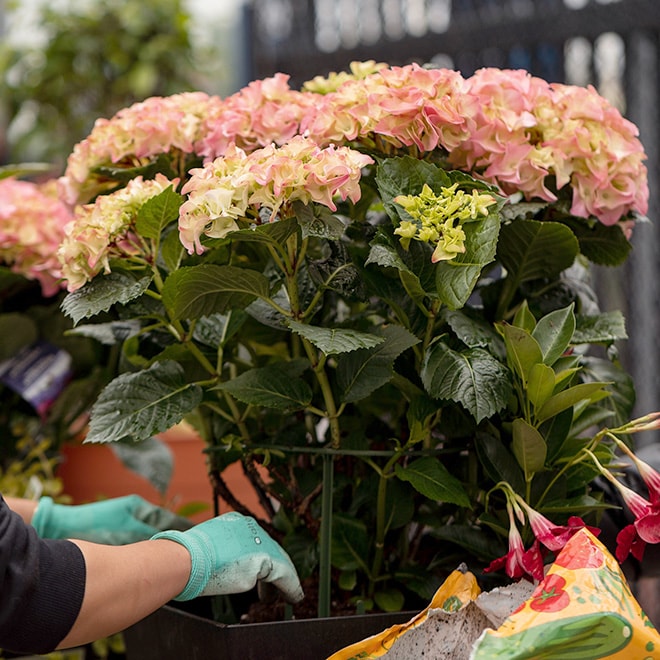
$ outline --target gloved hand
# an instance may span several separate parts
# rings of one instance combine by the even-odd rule
[[[192,565],[190,577],[185,588],[174,600],[190,600],[199,596],[239,593],[250,590],[260,581],[272,584],[280,590],[288,601],[294,603],[302,600],[304,594],[294,566],[286,552],[259,526],[253,518],[244,516],[236,512],[231,512],[199,524],[187,531],[167,531],[155,535],[152,539],[166,539],[175,541],[186,547],[191,555]]]
[[[71,538],[112,545],[122,545],[148,539],[158,531],[169,529],[185,530],[191,527],[190,521],[151,503],[136,494],[82,505],[67,505],[57,504],[49,497],[41,497],[31,523],[41,538],[60,539]]]

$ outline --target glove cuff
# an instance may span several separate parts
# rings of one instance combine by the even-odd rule
[[[44,496],[39,499],[37,507],[32,517],[31,524],[35,529],[39,537],[52,539],[58,537],[54,535],[53,515],[57,506],[49,496]]]
[[[159,532],[150,538],[153,540],[163,539],[176,542],[188,549],[191,559],[191,573],[185,588],[173,599],[177,601],[186,601],[191,600],[199,596],[206,586],[211,576],[211,568],[213,564],[213,553],[204,540],[189,532],[171,531]]]

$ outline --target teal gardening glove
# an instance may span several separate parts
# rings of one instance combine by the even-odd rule
[[[131,495],[80,505],[68,505],[56,504],[49,496],[40,499],[31,523],[41,538],[56,539],[72,538],[110,545],[122,545],[148,539],[159,531],[167,529],[185,530],[191,527],[191,523],[186,519],[153,504],[136,495]]]
[[[231,512],[199,524],[187,531],[166,531],[155,535],[152,539],[167,539],[181,544],[190,552],[192,564],[191,572],[186,588],[174,599],[181,601],[190,600],[199,596],[231,594],[248,591],[261,581],[272,584],[280,590],[289,602],[294,603],[302,600],[304,594],[294,566],[286,552],[251,518],[235,512]]]

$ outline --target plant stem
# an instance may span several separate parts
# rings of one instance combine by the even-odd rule
[[[320,544],[319,551],[319,581],[318,614],[319,618],[330,616],[331,587],[331,551],[333,502],[334,456],[325,453],[322,457],[323,464],[321,514]]]

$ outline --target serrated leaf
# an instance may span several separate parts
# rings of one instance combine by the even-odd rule
[[[202,389],[197,385],[186,382],[182,367],[173,361],[158,362],[148,369],[134,373],[123,374],[111,381],[103,390],[92,408],[90,422],[86,442],[103,443],[131,439],[135,441],[141,441],[165,431],[181,421],[185,415],[191,412],[202,401]]]
[[[536,418],[540,423],[575,405],[583,401],[588,400],[599,394],[608,383],[596,382],[594,383],[582,383],[573,386],[556,394],[547,401],[536,413]]]
[[[195,340],[201,343],[214,348],[222,347],[235,335],[245,322],[248,316],[243,310],[232,310],[226,314],[215,314],[200,318],[195,325],[193,336]]]
[[[339,358],[337,364],[337,385],[342,394],[342,402],[354,402],[364,398],[383,385],[390,381],[394,373],[394,362],[399,355],[412,346],[419,343],[419,339],[400,326],[389,326],[382,328],[383,342],[373,348],[354,351]]]
[[[543,470],[547,452],[546,442],[537,429],[530,425],[523,418],[515,418],[512,424],[512,451],[524,473],[528,482],[534,474]]]
[[[504,356],[504,348],[502,339],[494,329],[492,325],[480,318],[473,318],[463,311],[459,310],[447,310],[446,308],[442,310],[441,318],[449,325],[456,336],[469,348],[486,348],[495,355],[500,355]]]
[[[303,409],[312,401],[312,391],[308,384],[302,379],[295,377],[285,369],[277,365],[267,366],[267,367],[251,369],[228,381],[217,385],[214,389],[225,391],[244,403],[288,412]]]
[[[384,338],[375,334],[340,328],[335,329],[309,325],[293,321],[289,321],[288,325],[292,331],[305,338],[317,348],[326,355],[343,353],[376,346],[384,342]]]
[[[114,304],[125,304],[141,296],[147,289],[152,280],[152,276],[145,276],[138,279],[126,273],[118,272],[112,272],[106,275],[99,275],[79,289],[68,294],[64,299],[61,307],[64,314],[70,317],[76,325],[81,320],[109,310]]]
[[[185,267],[171,273],[164,283],[162,294],[163,302],[170,311],[174,319],[195,319],[217,313],[225,313],[232,309],[244,309],[257,297],[267,299],[269,292],[269,283],[264,275],[251,269],[227,265],[206,264],[193,267]]]
[[[179,209],[184,200],[183,196],[174,191],[173,187],[169,186],[157,195],[149,199],[142,205],[138,211],[136,219],[136,229],[139,234],[146,238],[159,239],[163,228],[177,219],[179,214]]]
[[[532,332],[532,336],[538,343],[542,352],[544,364],[552,366],[559,357],[566,351],[570,344],[575,330],[575,317],[573,313],[573,303],[567,307],[553,311],[541,318]]]
[[[556,222],[544,222],[520,219],[502,226],[497,255],[507,272],[507,277],[511,279],[515,288],[525,281],[554,277],[571,266],[579,252],[578,242],[571,230],[564,225]]]
[[[481,275],[483,268],[494,260],[496,252],[500,227],[500,219],[497,212],[492,212],[482,220],[470,222],[463,225],[463,229],[465,233],[465,252],[457,255],[454,259],[436,264],[436,290],[441,301],[451,309],[458,309],[463,307],[472,293]]]
[[[478,422],[493,415],[504,408],[512,391],[509,372],[501,363],[485,350],[478,348],[460,352],[454,351],[442,342],[435,342],[428,352],[421,373],[422,380],[428,394],[434,398],[454,401],[461,404]]]
[[[396,476],[403,481],[409,482],[416,490],[429,499],[455,504],[466,507],[470,507],[470,501],[460,481],[450,474],[444,466],[436,457],[423,457],[415,460],[406,467],[397,464],[395,468]]]
[[[608,344],[628,338],[625,323],[625,319],[623,315],[618,309],[614,311],[606,312],[593,316],[577,315],[576,320],[576,329],[574,333],[573,340],[573,344],[595,344],[597,343]]]
[[[174,271],[179,267],[186,252],[184,247],[181,242],[179,232],[176,227],[171,230],[165,231],[161,239],[160,246],[160,256],[167,271]]]

